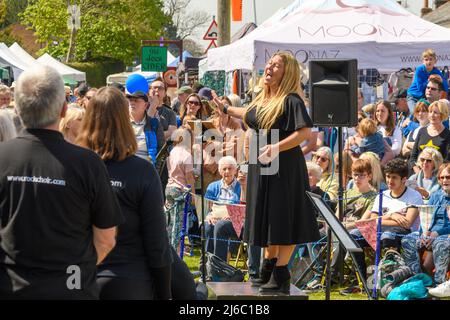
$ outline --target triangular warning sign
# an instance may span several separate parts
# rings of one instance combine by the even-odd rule
[[[217,48],[217,45],[213,39],[207,48],[204,53],[207,53],[210,48],[212,47]]]
[[[208,29],[203,38],[205,40],[217,40],[218,38],[218,26],[215,20],[214,19]]]

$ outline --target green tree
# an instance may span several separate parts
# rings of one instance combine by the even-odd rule
[[[7,5],[5,0],[0,0],[0,25],[3,26],[5,25],[6,18],[7,12]]]
[[[129,64],[139,52],[141,40],[150,39],[158,39],[168,18],[163,13],[163,5],[161,0],[76,0],[75,3],[80,6],[81,18],[81,27],[77,32],[75,42],[75,59],[79,61],[88,58],[110,57],[121,60]],[[46,46],[39,53],[47,52],[55,57],[63,58],[67,55],[71,31],[67,25],[69,14],[67,10],[67,2],[63,0],[32,0],[26,9],[21,15],[22,22],[28,25],[30,29],[34,30],[39,42]]]
[[[2,2],[4,2],[6,6],[6,13],[5,17],[4,26],[7,26],[14,23],[19,22],[19,14],[24,11],[28,3],[28,0],[2,0]]]

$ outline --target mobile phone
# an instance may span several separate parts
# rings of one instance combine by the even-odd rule
[[[239,166],[239,170],[244,173],[247,174],[248,172],[248,164],[242,164]]]

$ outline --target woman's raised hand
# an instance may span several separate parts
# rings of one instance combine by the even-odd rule
[[[212,101],[217,108],[223,113],[224,105],[213,89],[211,92],[213,99]]]

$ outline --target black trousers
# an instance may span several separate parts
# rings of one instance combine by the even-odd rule
[[[28,268],[13,266],[5,267],[0,265],[0,300],[84,300],[98,300],[98,290],[95,280],[96,276],[95,272],[88,272],[86,269],[82,274],[81,285],[81,289],[69,289],[67,282],[69,275],[61,272],[44,273]]]
[[[173,260],[172,267],[172,277],[171,282],[172,298],[175,300],[196,300],[197,298],[196,285],[193,277],[187,265],[177,254],[177,253],[171,245]]]
[[[97,284],[100,290],[100,300],[154,300],[153,285],[152,281],[114,277],[97,277]]]

